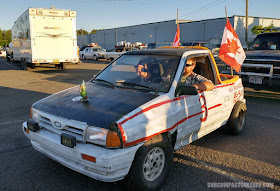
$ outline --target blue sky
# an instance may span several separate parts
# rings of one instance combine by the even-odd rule
[[[54,5],[57,9],[73,10],[77,12],[77,29],[83,28],[88,31],[95,29],[105,29],[119,27],[142,24],[162,21],[176,19],[177,9],[179,7],[179,18],[187,20],[200,20],[224,17],[225,15],[225,6],[227,6],[227,12],[228,16],[237,15],[245,15],[245,4],[246,0],[0,0],[0,12],[1,16],[0,23],[0,28],[6,30],[11,29],[15,20],[26,10],[30,7],[49,8]],[[249,0],[249,16],[276,18],[280,18],[279,10],[280,4],[280,0]]]

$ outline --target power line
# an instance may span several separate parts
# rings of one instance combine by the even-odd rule
[[[217,0],[200,8],[196,10],[189,13],[183,15],[178,18],[186,18],[186,16],[188,16],[192,14],[193,15],[205,10],[206,9],[211,8],[219,4],[224,2],[226,0]]]

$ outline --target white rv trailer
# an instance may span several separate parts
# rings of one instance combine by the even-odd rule
[[[76,63],[79,61],[77,44],[76,23],[76,12],[69,10],[59,10],[52,7],[51,9],[35,8],[28,8],[16,21],[12,29],[13,57],[14,61],[20,61],[23,69],[27,69],[27,65],[31,66],[43,64],[55,64],[59,68],[65,69],[67,63]]]

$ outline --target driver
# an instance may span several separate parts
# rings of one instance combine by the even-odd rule
[[[181,79],[180,84],[190,86],[192,86],[199,90],[206,91],[211,91],[214,87],[214,85],[211,80],[209,80],[206,78],[200,75],[193,72],[193,71],[196,66],[196,58],[194,57],[188,59],[184,70],[183,75]]]

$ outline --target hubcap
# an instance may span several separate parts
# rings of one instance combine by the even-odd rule
[[[148,153],[144,161],[143,169],[143,173],[146,180],[151,181],[153,181],[160,176],[164,167],[165,161],[165,154],[162,148],[156,147],[155,147]]]

